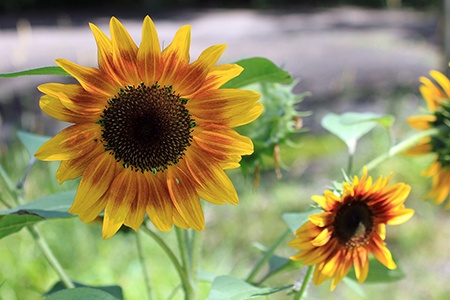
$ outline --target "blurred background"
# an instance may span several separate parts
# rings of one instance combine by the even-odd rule
[[[327,112],[367,111],[393,115],[397,118],[392,131],[399,141],[415,133],[405,124],[406,117],[418,114],[425,106],[418,89],[418,78],[433,69],[447,72],[445,32],[446,24],[444,0],[357,0],[339,1],[251,0],[247,1],[165,0],[86,0],[72,1],[50,0],[1,0],[0,8],[0,74],[38,67],[54,65],[54,58],[65,58],[86,66],[96,66],[96,45],[87,23],[92,22],[109,34],[108,23],[111,16],[117,16],[139,45],[142,21],[147,13],[154,20],[162,45],[168,45],[179,26],[192,24],[191,59],[195,59],[209,45],[226,43],[228,47],[219,63],[227,63],[254,56],[266,57],[291,73],[299,82],[293,91],[310,93],[297,109],[313,112],[302,121],[308,131],[292,138],[300,147],[282,146],[283,179],[277,180],[270,161],[263,167],[262,182],[258,188],[253,188],[251,179],[243,180],[238,170],[230,173],[240,195],[241,202],[238,207],[205,205],[206,224],[202,267],[205,271],[245,278],[252,265],[261,256],[251,243],[259,242],[269,247],[286,228],[281,216],[284,212],[303,212],[310,204],[311,195],[322,193],[333,179],[342,180],[341,170],[347,163],[346,149],[342,142],[322,129],[319,122]],[[410,159],[396,157],[375,170],[373,176],[394,174],[392,182],[404,181],[414,187],[408,205],[416,209],[416,216],[406,224],[388,229],[388,244],[407,277],[401,281],[389,284],[363,284],[368,299],[385,299],[388,292],[392,299],[446,299],[450,289],[447,283],[450,273],[448,258],[450,246],[446,238],[450,232],[449,213],[420,199],[431,183],[418,175],[428,164],[432,158]],[[75,218],[42,223],[41,229],[73,280],[91,285],[121,285],[126,299],[143,299],[143,281],[132,234],[123,233],[107,241],[102,241],[99,224],[86,225]],[[38,102],[40,95],[35,86],[47,82],[70,82],[68,78],[43,76],[0,79],[0,162],[15,181],[21,180],[29,158],[17,139],[17,129],[51,136],[67,125],[57,122],[40,112]],[[27,232],[21,232],[0,240],[0,299],[39,299],[58,280]],[[38,162],[32,170],[25,186],[26,199],[31,200],[43,195],[74,188],[76,181],[59,186],[54,178],[57,163]],[[153,242],[146,240],[145,247],[148,254],[148,266],[158,299],[169,299],[170,289],[178,279],[173,270],[167,268],[167,259]],[[355,162],[356,169],[389,148],[389,137],[380,127],[365,137],[358,146]],[[358,299],[362,297],[343,283],[331,294],[328,284],[310,288],[309,299]],[[284,285],[300,278],[301,271],[294,271],[270,284]],[[288,256],[295,253],[284,245],[278,254]],[[285,299],[283,293],[274,299]],[[206,283],[202,294],[207,295]],[[174,239],[169,232],[165,238]]]

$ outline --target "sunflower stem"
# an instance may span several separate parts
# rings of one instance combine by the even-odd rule
[[[424,138],[437,134],[440,130],[437,128],[433,128],[420,132],[414,135],[392,147],[391,147],[389,151],[380,155],[368,163],[366,167],[368,171],[376,167],[385,161],[394,156],[398,154],[407,150],[416,144]]]
[[[41,249],[44,255],[51,266],[55,271],[63,284],[64,284],[66,288],[74,288],[75,286],[68,275],[66,273],[56,257],[50,248],[47,242],[36,226],[32,225],[26,227],[29,231],[33,238]]]
[[[309,266],[305,275],[301,286],[299,291],[294,295],[294,300],[301,300],[305,294],[306,291],[312,277],[314,266]]]
[[[185,273],[181,265],[173,251],[171,250],[161,237],[160,237],[150,229],[146,226],[140,226],[141,230],[149,236],[159,245],[169,258],[171,261],[180,277],[183,286],[185,286],[187,281],[189,283],[189,279]]]
[[[251,284],[252,284],[256,276],[259,272],[269,260],[271,258],[275,251],[281,244],[285,239],[291,232],[288,228],[278,239],[271,247],[271,248],[266,251],[264,255],[252,270],[248,276],[245,281]]]
[[[175,229],[179,248],[181,257],[183,271],[187,279],[187,280],[183,282],[183,289],[185,293],[185,300],[196,300],[196,275],[192,267],[192,262],[193,260],[192,253],[189,252],[189,246],[190,242],[188,238],[183,229],[176,227]]]
[[[6,194],[11,201],[15,202],[16,206],[18,203],[17,196],[15,188],[11,180],[2,166],[0,164],[0,177],[4,184],[2,184],[2,194],[0,199],[3,204],[8,208],[14,207],[6,201],[3,197]]]
[[[150,281],[150,275],[148,271],[147,266],[146,260],[144,255],[143,246],[138,232],[137,231],[136,236],[136,244],[138,253],[138,257],[141,264],[144,279],[148,297],[149,300],[153,300],[153,293]]]

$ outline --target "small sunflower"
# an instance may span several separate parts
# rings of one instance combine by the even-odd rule
[[[388,187],[390,176],[386,178],[380,177],[374,184],[365,167],[360,180],[356,175],[352,183],[344,182],[341,191],[325,191],[323,196],[317,194],[311,198],[325,211],[320,213],[309,216],[309,220],[294,233],[298,237],[288,244],[301,251],[290,259],[301,261],[306,265],[315,265],[313,282],[317,285],[332,277],[331,290],[345,277],[352,265],[359,283],[365,282],[369,269],[368,257],[371,252],[388,269],[395,269],[396,265],[384,241],[386,230],[385,225],[396,225],[404,223],[411,218],[414,213],[412,209],[405,208],[404,203],[410,191],[410,186],[403,183],[398,183]]]
[[[68,212],[75,214],[84,222],[91,222],[104,210],[104,216],[102,232],[105,239],[112,237],[122,225],[138,230],[146,214],[159,230],[168,231],[174,224],[180,228],[204,229],[204,217],[199,197],[215,204],[229,203],[238,204],[238,198],[234,187],[224,170],[239,167],[240,156],[253,153],[253,144],[249,138],[238,134],[233,128],[254,121],[262,113],[262,105],[257,102],[259,94],[249,91],[233,89],[219,89],[223,84],[241,73],[242,68],[235,64],[216,65],[226,45],[215,45],[204,50],[196,61],[190,63],[190,26],[186,25],[180,28],[175,35],[173,42],[161,51],[156,29],[149,16],[144,19],[141,43],[137,46],[121,23],[114,16],[110,21],[111,39],[94,25],[90,25],[98,47],[98,68],[84,67],[63,59],[57,59],[56,63],[80,83],[68,84],[48,83],[38,87],[45,95],[41,97],[40,106],[47,114],[59,120],[74,123],[60,132],[40,148],[35,155],[38,159],[49,161],[61,160],[56,176],[60,183],[82,176],[73,204]]]
[[[414,128],[420,130],[424,130],[432,128],[439,128],[439,133],[430,137],[425,138],[416,145],[404,153],[407,155],[424,155],[432,153],[435,155],[435,160],[428,169],[422,172],[422,175],[426,177],[432,177],[432,187],[425,197],[433,199],[436,204],[441,204],[448,198],[450,190],[450,81],[445,75],[437,71],[431,71],[430,74],[437,84],[425,77],[420,77],[421,84],[420,89],[421,93],[427,104],[428,108],[432,114],[415,116],[408,118],[409,125]],[[450,209],[450,202],[448,202],[445,208]]]

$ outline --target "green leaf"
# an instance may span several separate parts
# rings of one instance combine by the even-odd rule
[[[17,134],[20,141],[25,147],[30,156],[33,157],[35,152],[39,149],[41,145],[48,141],[51,137],[39,135],[34,134],[22,131],[18,131]]]
[[[347,146],[351,155],[355,152],[357,140],[370,131],[377,125],[380,125],[386,128],[392,125],[394,118],[391,116],[385,116],[372,113],[358,113],[350,112],[339,115],[332,113],[327,114],[321,121],[321,125],[326,129],[341,139]]]
[[[102,299],[123,299],[123,292],[121,286],[88,286],[77,282],[73,282],[77,290],[81,290],[82,288],[97,291],[101,291],[103,294],[100,296],[111,296],[114,298],[99,298]],[[66,299],[64,298],[49,298],[55,295],[60,295],[59,292],[68,291],[63,282],[59,281],[46,293],[47,299]],[[90,296],[92,291],[89,291],[88,297]],[[77,299],[87,299],[82,297]],[[101,295],[96,292],[92,292],[99,295]],[[66,292],[65,293],[61,296],[65,296]],[[84,293],[83,290],[79,292]],[[105,292],[108,295],[104,295]],[[92,298],[86,298],[91,300]]]
[[[369,271],[368,276],[365,281],[365,283],[383,283],[394,282],[405,278],[405,274],[397,264],[397,268],[393,270],[387,268],[380,262],[375,258],[372,255],[369,259]],[[348,273],[347,277],[356,281],[357,281],[354,271]]]
[[[244,69],[241,74],[235,78],[232,79],[222,86],[225,88],[239,88],[244,86],[250,84],[257,82],[262,82],[285,83],[287,84],[292,82],[293,80],[289,73],[280,68],[268,59],[259,57],[252,58],[241,60],[235,63],[245,68]]]
[[[104,300],[117,300],[119,299],[110,294],[101,290],[92,288],[84,287],[78,287],[80,288],[67,289],[56,292],[49,295],[44,299],[49,300]]]
[[[23,76],[42,75],[46,75],[67,76],[71,76],[59,66],[49,66],[47,67],[43,67],[32,69],[21,71],[9,73],[0,73],[0,77],[6,78],[10,78]]]
[[[288,289],[292,287],[292,285],[280,287],[272,288],[259,288],[249,284],[242,280],[229,276],[218,276],[213,282],[211,288],[210,294],[208,296],[207,300],[236,300],[249,299],[272,294]]]
[[[285,221],[289,228],[293,233],[307,221],[309,216],[315,214],[320,213],[323,211],[319,209],[312,209],[307,211],[298,213],[286,213],[282,216],[284,221]]]
[[[11,234],[15,233],[19,231],[24,227],[28,225],[31,225],[39,221],[43,220],[43,218],[37,215],[30,214],[26,212],[22,215],[20,211],[13,214],[8,215],[0,216],[0,239]]]
[[[71,191],[68,191],[49,195],[16,207],[6,210],[0,211],[0,238],[4,237],[19,231],[24,227],[49,218],[63,218],[74,217],[67,212],[73,201],[76,190]]]

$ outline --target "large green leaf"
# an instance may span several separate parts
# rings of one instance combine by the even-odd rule
[[[238,61],[236,63],[244,68],[243,72],[237,77],[232,79],[222,86],[225,88],[238,88],[257,82],[287,83],[286,84],[293,82],[293,80],[289,73],[280,68],[268,59],[259,57],[255,57]]]
[[[75,286],[77,291],[73,294],[71,294],[75,292],[67,292],[68,290],[63,283],[64,282],[59,281],[46,293],[47,299],[65,299],[67,298],[59,298],[65,296],[69,297],[68,299],[98,299],[96,298],[83,298],[93,296],[108,297],[106,298],[99,298],[102,299],[123,299],[123,292],[121,286],[88,286],[77,282],[73,282]],[[84,297],[79,298],[69,298],[72,297],[76,297],[77,295]],[[101,294],[96,292],[100,290]],[[85,289],[89,289],[89,291],[81,289]],[[70,289],[71,291],[75,289]]]
[[[321,125],[326,129],[341,139],[347,146],[351,155],[355,152],[357,141],[364,135],[373,129],[375,126],[380,125],[387,128],[392,125],[394,118],[388,115],[380,115],[372,113],[361,113],[350,112],[339,115],[332,113],[327,114],[321,121]]]
[[[49,295],[44,299],[48,300],[117,300],[119,299],[108,293],[101,290],[92,288],[84,287],[78,287],[80,288],[67,289],[56,292]]]
[[[15,233],[19,231],[24,227],[35,223],[44,219],[40,216],[31,214],[26,212],[22,215],[20,211],[13,214],[0,216],[0,239],[11,234]]]
[[[272,294],[288,289],[292,287],[292,285],[280,287],[272,288],[259,288],[249,284],[242,280],[229,276],[218,276],[213,282],[211,288],[210,294],[208,296],[207,300],[236,300],[249,299]]]
[[[46,67],[43,67],[32,69],[21,71],[9,73],[0,73],[0,77],[6,78],[10,78],[23,76],[42,75],[47,75],[66,76],[70,76],[68,73],[58,66],[50,66]]]
[[[74,216],[67,212],[73,201],[76,191],[72,190],[46,196],[19,206],[6,210],[0,211],[0,238],[2,238],[13,233],[17,232],[24,227],[49,218],[66,218]]]

